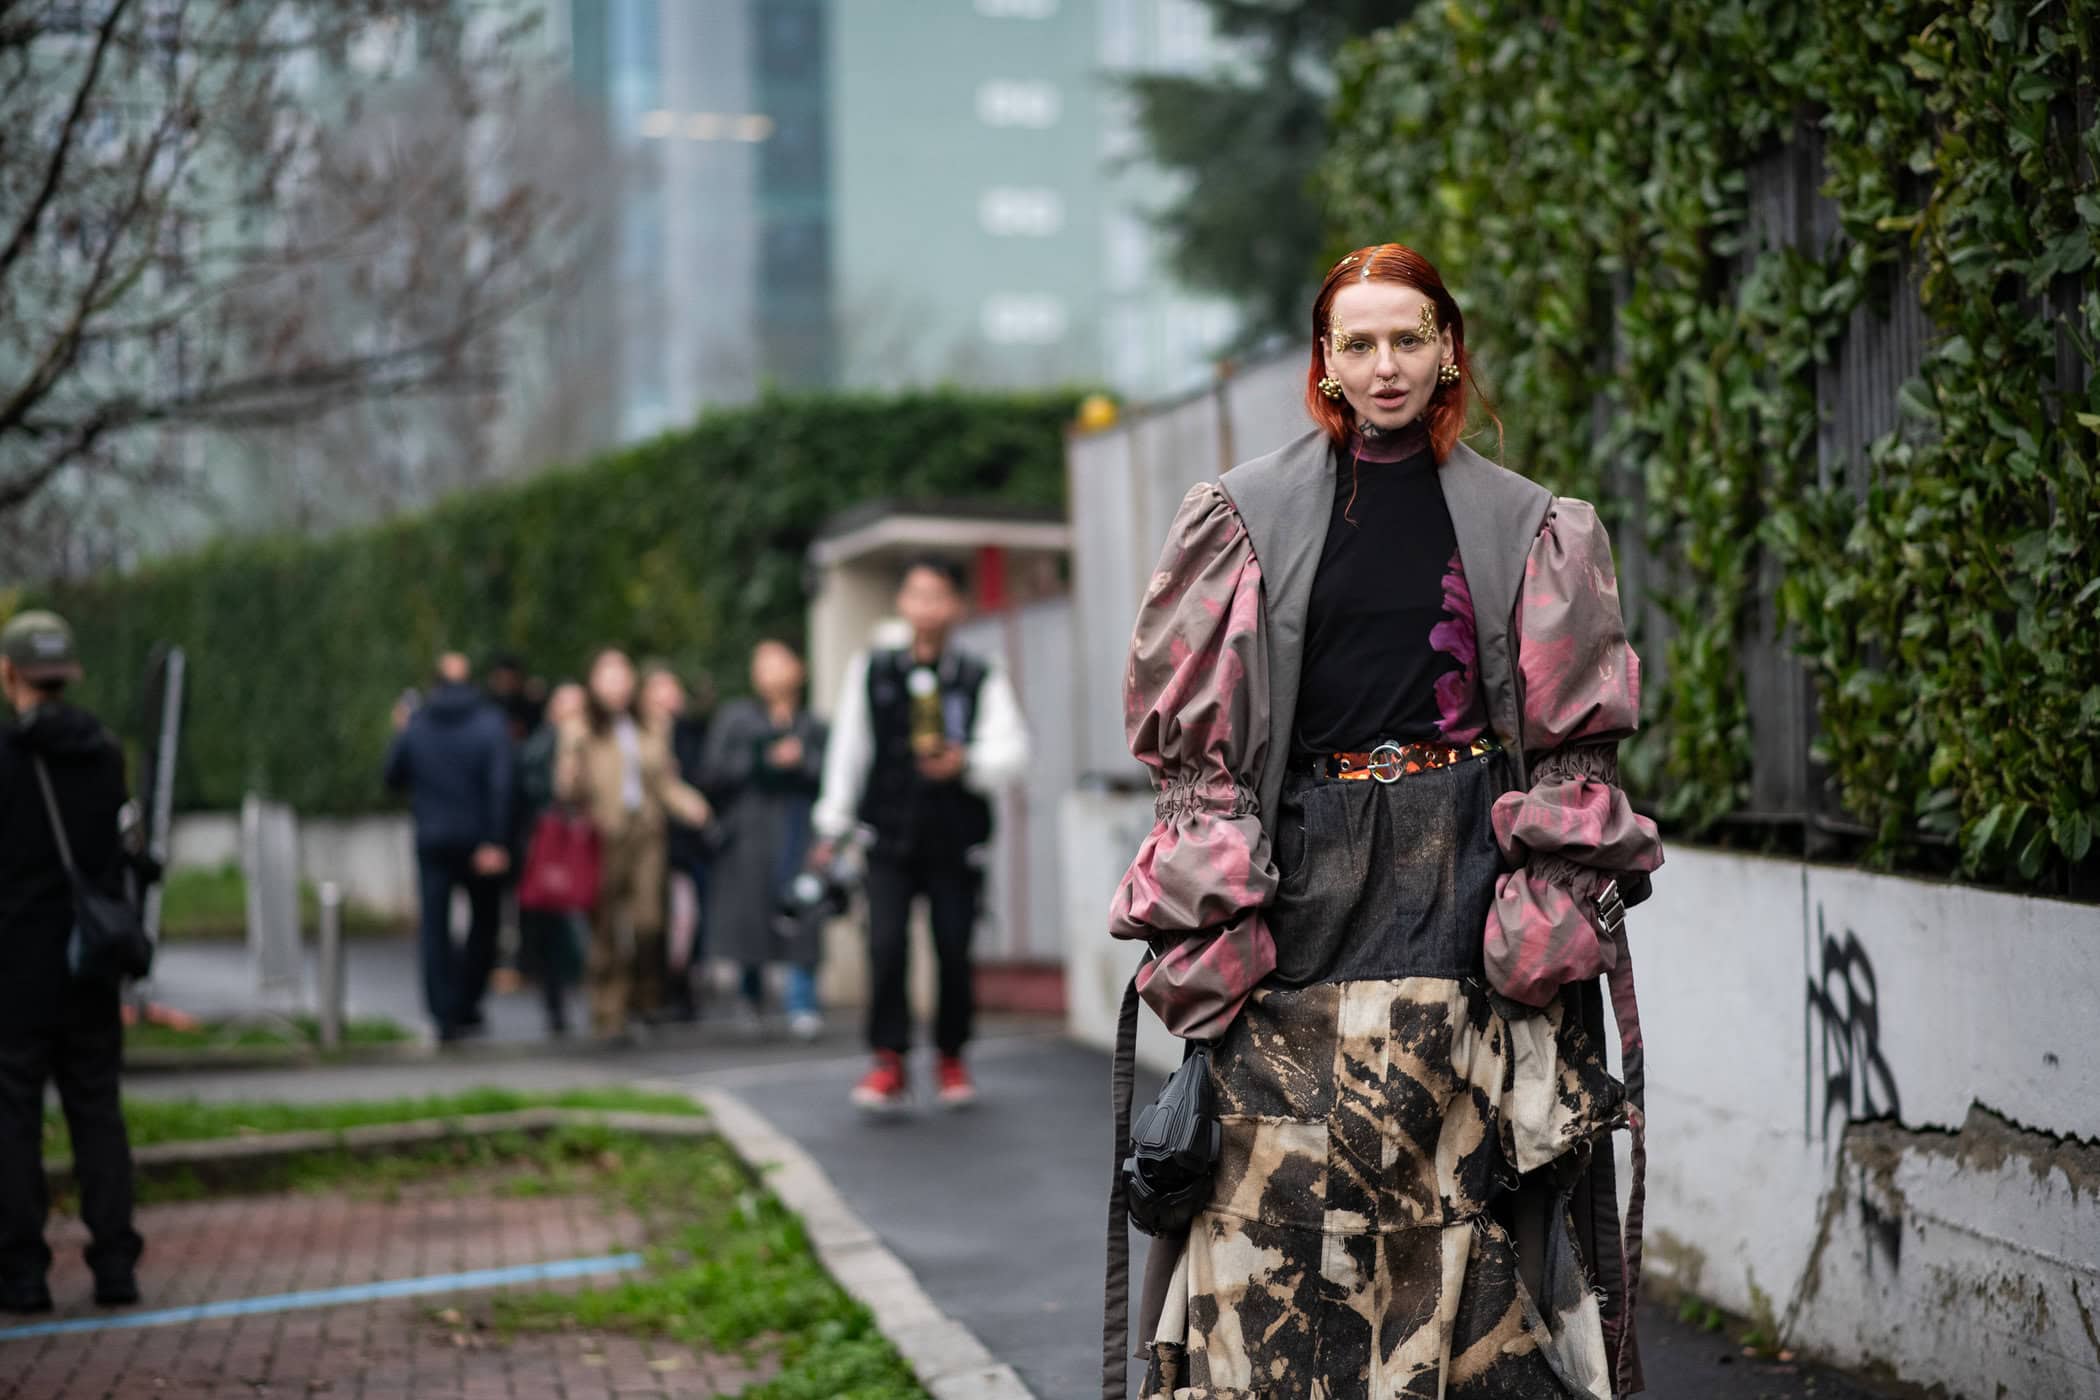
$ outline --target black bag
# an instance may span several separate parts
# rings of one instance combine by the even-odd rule
[[[1207,1201],[1223,1137],[1210,1080],[1210,1049],[1206,1043],[1188,1042],[1182,1066],[1169,1078],[1156,1101],[1140,1113],[1134,1134],[1131,1123],[1139,1001],[1137,977],[1133,976],[1125,989],[1118,1017],[1117,1042],[1112,1068],[1113,1149],[1104,1288],[1103,1400],[1122,1400],[1127,1395],[1129,1332],[1129,1228],[1132,1224],[1158,1241],[1148,1262],[1145,1313],[1158,1316],[1152,1301],[1166,1282],[1152,1267],[1169,1257],[1160,1245],[1184,1234],[1195,1215]]]
[[[144,978],[150,971],[155,951],[139,913],[128,899],[105,894],[83,879],[73,862],[70,846],[49,776],[40,756],[33,760],[50,824],[74,897],[74,925],[68,945],[68,965],[77,981],[106,984]]]
[[[1221,1126],[1214,1111],[1208,1046],[1190,1041],[1182,1065],[1167,1080],[1155,1102],[1138,1115],[1130,1140],[1130,1154],[1121,1163],[1130,1219],[1144,1234],[1155,1236],[1183,1233],[1199,1210],[1208,1203],[1222,1140]]]

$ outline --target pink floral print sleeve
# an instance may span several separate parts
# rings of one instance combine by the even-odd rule
[[[1262,914],[1279,879],[1259,817],[1256,786],[1267,745],[1268,670],[1262,615],[1261,574],[1243,524],[1217,485],[1205,483],[1185,496],[1140,610],[1125,681],[1125,729],[1132,753],[1152,771],[1157,787],[1155,826],[1114,895],[1110,929],[1116,937],[1147,940],[1155,956],[1139,973],[1139,991],[1170,1031],[1182,1037],[1215,1038],[1231,1024],[1249,993],[1275,966],[1275,948]]]
[[[1617,742],[1637,729],[1639,708],[1639,662],[1625,635],[1608,536],[1589,502],[1557,499],[1528,555],[1515,618],[1526,749],[1531,758],[1531,787],[1506,794],[1496,802],[1491,820],[1508,871],[1500,880],[1484,936],[1488,978],[1498,991],[1521,1003],[1543,1007],[1564,983],[1596,977],[1617,965],[1618,945],[1599,938],[1591,919],[1592,901],[1608,880],[1624,873],[1653,871],[1663,860],[1654,822],[1633,812],[1617,780]]]

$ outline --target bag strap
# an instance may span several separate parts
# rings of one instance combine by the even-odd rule
[[[70,880],[77,884],[79,879],[73,860],[68,839],[49,776],[41,755],[32,755],[32,761],[39,783],[45,808],[61,858],[62,865]]]
[[[1647,1156],[1645,1143],[1644,1052],[1629,943],[1622,928],[1618,940],[1618,960],[1606,977],[1620,1044],[1621,1068],[1631,1136],[1631,1178],[1621,1244],[1621,1275],[1625,1282],[1625,1298],[1607,1338],[1616,1394],[1628,1394],[1632,1388],[1635,1316],[1641,1272]]]
[[[1139,1011],[1138,979],[1134,973],[1124,992],[1119,1012],[1111,1085],[1114,1124],[1104,1296],[1102,1400],[1126,1400],[1128,1383],[1130,1281],[1128,1203],[1121,1163],[1130,1152],[1130,1126],[1135,1074],[1135,1050]]]

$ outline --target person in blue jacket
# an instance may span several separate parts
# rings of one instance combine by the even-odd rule
[[[483,1028],[482,1001],[496,949],[502,878],[508,868],[513,794],[513,749],[505,715],[472,682],[467,656],[450,651],[438,659],[436,683],[420,704],[405,696],[394,710],[396,735],[386,761],[385,780],[390,789],[410,794],[419,874],[421,962],[426,1004],[441,1043]],[[453,890],[464,885],[469,898],[470,924],[464,948],[455,953],[449,921]]]

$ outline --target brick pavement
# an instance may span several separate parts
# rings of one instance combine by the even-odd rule
[[[584,1331],[519,1335],[505,1342],[448,1308],[472,1313],[483,1295],[437,1295],[0,1342],[0,1400],[215,1399],[327,1395],[333,1400],[590,1400],[733,1396],[762,1375],[742,1363],[667,1343]],[[140,1271],[144,1310],[616,1253],[643,1244],[638,1223],[591,1196],[504,1195],[496,1175],[416,1181],[386,1195],[352,1192],[233,1197],[147,1207],[139,1215],[149,1249]],[[60,1319],[96,1316],[78,1220],[54,1221],[52,1286]],[[0,1327],[45,1320],[0,1316]]]

